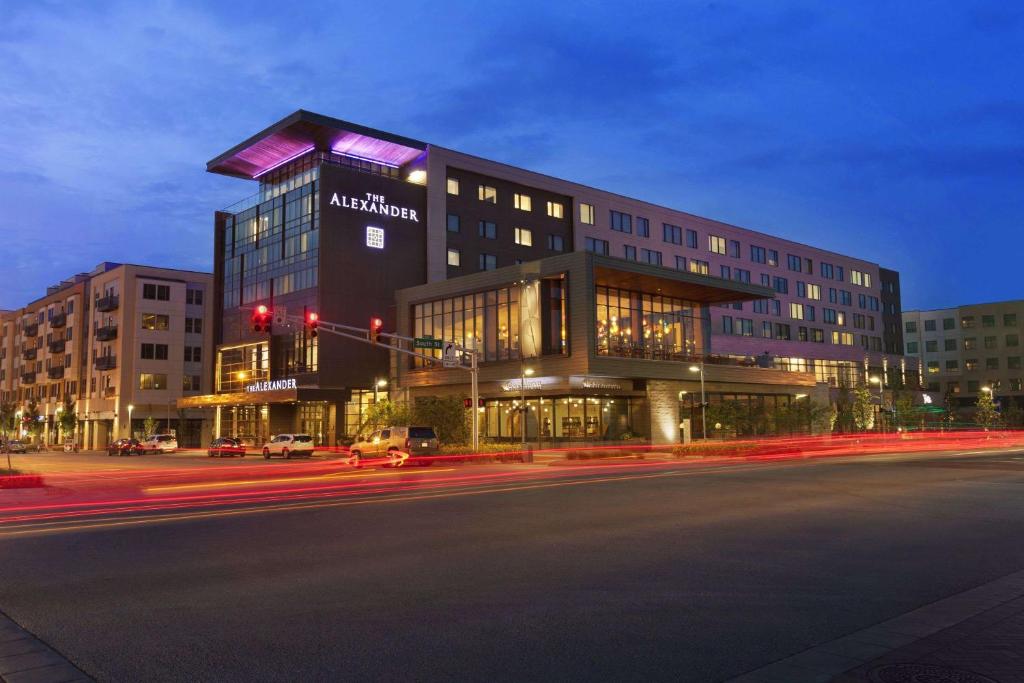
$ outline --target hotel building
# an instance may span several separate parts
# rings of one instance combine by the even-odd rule
[[[40,438],[51,444],[58,440],[57,413],[67,396],[74,401],[79,423],[77,438],[80,448],[102,448],[117,437],[144,436],[145,419],[153,417],[159,430],[174,429],[182,446],[197,446],[210,436],[203,433],[203,414],[199,411],[179,411],[175,402],[184,395],[208,393],[212,369],[212,276],[208,273],[104,262],[88,273],[81,273],[49,288],[46,295],[20,309],[0,314],[0,399],[21,410],[33,400],[45,426]]]
[[[709,403],[733,398],[754,406],[785,404],[812,394],[827,401],[830,387],[859,384],[867,374],[885,374],[890,386],[918,378],[903,362],[899,273],[870,262],[305,111],[298,111],[209,161],[208,171],[257,182],[258,193],[214,215],[217,360],[213,394],[185,399],[181,406],[216,408],[215,431],[261,439],[276,431],[303,430],[327,444],[353,432],[380,379],[396,399],[448,393],[468,396],[468,374],[421,366],[385,351],[325,334],[315,338],[281,318],[270,335],[253,333],[249,321],[254,306],[264,303],[293,315],[314,309],[325,320],[366,328],[371,315],[384,317],[386,331],[445,339],[480,351],[486,421],[484,438],[512,438],[509,411],[526,364],[535,374],[526,397],[537,412],[563,406],[568,412],[532,429],[538,439],[604,439],[627,432],[661,441],[677,440],[679,419],[695,417],[701,366]],[[295,387],[262,392],[260,381],[294,377]],[[604,422],[613,405],[628,414]]]
[[[966,305],[948,309],[903,311],[905,350],[908,359],[915,359],[922,372],[922,382],[928,391],[950,396],[955,406],[975,406],[979,393],[985,388],[992,390],[995,398],[1004,407],[1013,402],[1024,409],[1024,347],[1020,346],[1024,332],[1024,300]]]

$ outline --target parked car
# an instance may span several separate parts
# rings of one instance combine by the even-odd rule
[[[350,446],[349,464],[359,467],[362,462],[380,460],[384,466],[402,466],[411,457],[416,464],[430,465],[434,461],[423,456],[435,455],[439,454],[439,441],[433,428],[422,426],[393,426],[376,431],[364,438],[358,440]]]
[[[27,446],[22,442],[18,440],[11,440],[6,443],[5,450],[10,453],[19,453],[23,454],[27,452]]]
[[[208,456],[211,457],[217,456],[222,458],[224,455],[245,457],[246,453],[246,446],[238,439],[227,437],[221,437],[214,440],[211,444],[208,450]]]
[[[141,449],[143,453],[162,453],[175,452],[178,448],[178,443],[175,436],[167,434],[151,435],[145,441],[141,442]]]
[[[107,452],[108,456],[120,456],[141,455],[143,452],[141,444],[137,439],[121,438],[112,443],[107,446]]]
[[[310,457],[314,454],[313,438],[306,434],[280,434],[275,436],[263,446],[262,453],[265,459],[269,459],[273,455],[279,455],[286,459],[296,456]]]

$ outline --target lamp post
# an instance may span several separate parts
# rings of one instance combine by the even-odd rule
[[[699,372],[701,391],[701,403],[702,425],[702,439],[706,440],[706,403],[703,360],[699,365],[692,365],[688,368],[690,372]]]
[[[527,441],[526,436],[527,407],[525,399],[525,377],[534,375],[534,370],[521,365],[521,442],[524,449]]]
[[[869,383],[878,384],[879,388],[879,411],[878,415],[879,425],[879,431],[884,432],[882,418],[882,413],[884,398],[884,384],[883,379],[878,376],[869,376]]]
[[[128,413],[128,439],[132,438],[132,412],[134,408],[133,404],[129,404],[127,407]]]
[[[388,379],[381,378],[374,381],[374,400],[375,406],[379,401],[379,390],[387,386],[388,384]]]

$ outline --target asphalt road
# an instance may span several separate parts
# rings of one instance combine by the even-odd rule
[[[977,455],[926,455],[752,464],[615,474],[606,471],[509,490],[457,491],[432,497],[381,498],[253,513],[0,539],[0,609],[101,681],[513,680],[722,680],[1024,568],[1024,452]]]

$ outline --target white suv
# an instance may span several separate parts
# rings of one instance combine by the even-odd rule
[[[269,459],[273,455],[279,455],[286,459],[296,456],[309,457],[313,455],[313,438],[306,434],[280,434],[275,436],[263,446],[262,453],[265,459]]]
[[[175,436],[166,434],[151,435],[139,444],[139,450],[143,453],[162,453],[175,452],[178,448],[178,443]]]

